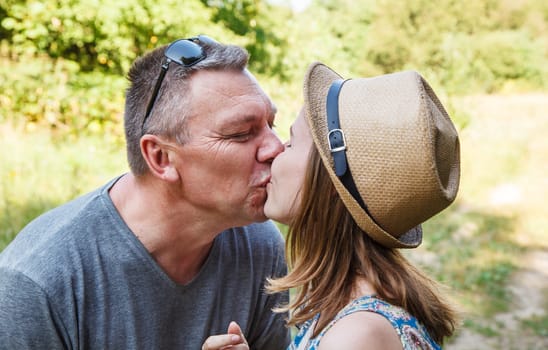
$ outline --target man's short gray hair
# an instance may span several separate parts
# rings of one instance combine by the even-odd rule
[[[247,66],[249,56],[246,50],[238,46],[213,43],[208,45],[200,43],[206,54],[205,59],[190,67],[185,67],[172,62],[162,83],[150,115],[143,130],[142,126],[146,108],[160,73],[161,66],[164,61],[164,53],[167,45],[156,49],[137,59],[133,64],[128,73],[129,86],[126,92],[125,112],[124,117],[127,155],[129,166],[133,174],[137,176],[145,174],[149,169],[140,151],[140,137],[146,133],[164,136],[173,139],[182,144],[188,136],[185,126],[188,115],[188,108],[190,101],[188,96],[190,76],[195,72],[201,70],[234,70],[243,71]]]

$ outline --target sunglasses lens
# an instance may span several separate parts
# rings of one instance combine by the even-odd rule
[[[191,41],[184,39],[175,42],[170,45],[165,52],[165,56],[177,63],[186,66],[190,66],[196,63],[205,58],[205,55],[201,46]]]

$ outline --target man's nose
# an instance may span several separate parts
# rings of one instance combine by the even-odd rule
[[[257,160],[260,162],[272,162],[275,157],[280,153],[283,152],[284,148],[282,143],[274,129],[269,128],[265,131],[265,135],[262,141],[262,143],[257,153]]]

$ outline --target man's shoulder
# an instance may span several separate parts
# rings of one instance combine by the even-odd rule
[[[92,223],[92,217],[99,215],[98,205],[98,198],[101,193],[101,189],[97,189],[43,213],[34,219],[19,232],[15,238],[0,254],[0,267],[11,269],[30,276],[37,272],[48,277],[48,271],[55,275],[57,269],[71,266],[65,264],[71,255],[77,254],[76,249],[87,244],[83,238],[92,227],[96,227],[96,223]],[[97,219],[98,223],[102,219]]]

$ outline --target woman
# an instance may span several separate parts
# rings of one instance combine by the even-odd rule
[[[284,152],[274,160],[265,211],[266,216],[288,225],[287,250],[290,272],[286,277],[270,280],[269,291],[277,292],[295,288],[297,293],[290,305],[281,309],[290,311],[289,325],[296,325],[301,328],[289,349],[438,349],[443,340],[454,332],[457,322],[455,312],[439,293],[436,283],[410,264],[396,248],[415,248],[422,242],[421,223],[445,208],[454,200],[458,187],[460,172],[458,136],[450,118],[430,87],[418,73],[409,71],[364,79],[345,80],[323,64],[314,63],[305,76],[304,90],[305,106],[291,128],[291,138]],[[245,348],[245,340],[236,325],[232,324],[234,339],[239,348]]]

